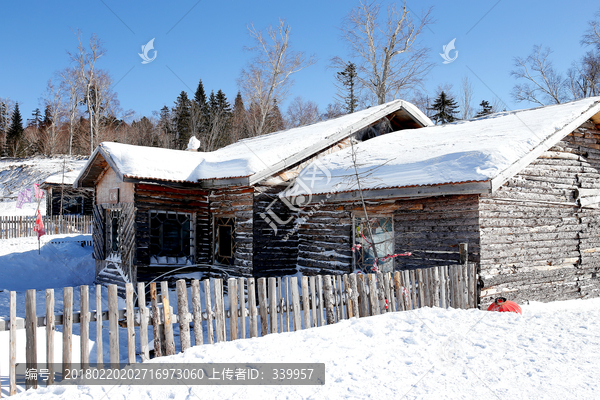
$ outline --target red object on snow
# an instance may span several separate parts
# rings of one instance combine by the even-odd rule
[[[37,232],[38,237],[38,241],[42,235],[45,235],[45,231],[41,214],[41,213],[38,209],[36,221],[34,227],[34,231]]]
[[[513,312],[517,313],[522,314],[522,310],[520,306],[516,303],[512,301],[510,301],[503,297],[499,297],[488,307],[488,311],[509,312]]]

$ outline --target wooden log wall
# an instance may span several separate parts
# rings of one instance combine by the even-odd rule
[[[253,277],[292,275],[296,272],[298,253],[298,234],[295,228],[297,220],[297,213],[291,209],[277,196],[287,185],[277,186],[256,186],[254,194],[253,219],[254,252],[253,257]],[[285,224],[281,224],[268,212],[270,211]]]
[[[92,215],[92,209],[95,202],[95,193],[94,189],[86,188],[75,188],[65,185],[62,191],[63,201],[63,206],[66,200],[73,198],[83,198],[83,211],[81,215]],[[47,188],[46,190],[48,194],[46,202],[46,215],[60,215],[61,201],[61,189],[60,185],[56,185],[46,184]]]
[[[384,216],[394,217],[395,253],[411,252],[412,256],[394,258],[394,269],[407,269],[437,265],[455,264],[460,262],[459,243],[469,243],[469,262],[475,263],[479,262],[478,204],[478,195],[466,195],[428,198],[412,200],[402,199],[392,199],[377,201],[367,199],[366,206],[369,217]],[[298,214],[307,221],[300,226],[299,235],[299,251],[298,264],[302,272],[321,274],[342,271],[347,272],[352,270],[352,216],[364,216],[361,203],[317,204],[307,207]]]
[[[584,124],[512,178],[492,196],[483,196],[480,200],[482,304],[487,305],[501,294],[515,301],[533,300],[546,301],[591,297],[600,295],[600,241],[598,237],[600,222],[600,210],[593,204],[588,207],[581,207],[578,195],[581,189],[600,189],[600,131],[590,124]]]
[[[235,235],[234,240],[235,246],[233,266],[219,266],[218,268],[234,276],[252,276],[253,262],[253,205],[254,189],[251,187],[233,187],[221,189],[212,190],[209,197],[211,220],[211,235],[214,235],[214,217],[235,217]]]
[[[152,184],[135,184],[134,199],[137,210],[135,222],[136,243],[135,262],[140,280],[151,280],[150,276],[155,277],[173,268],[169,267],[149,267],[150,261],[149,247],[150,237],[150,210],[158,210],[194,213],[196,222],[195,231],[195,263],[209,263],[211,259],[211,236],[208,199],[208,192],[204,190],[188,188],[175,188]]]

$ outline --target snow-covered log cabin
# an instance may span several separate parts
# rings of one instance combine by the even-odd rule
[[[299,182],[279,196],[293,204],[297,197],[304,204],[297,223],[299,248],[298,263],[300,271],[312,273],[338,273],[371,268],[374,256],[364,245],[369,239],[361,235],[367,225],[372,228],[381,270],[402,269],[459,263],[459,243],[468,242],[469,262],[478,263],[480,270],[480,302],[487,305],[500,294],[517,301],[532,300],[547,301],[598,296],[600,291],[600,98],[596,97],[564,104],[495,114],[472,120],[408,131],[396,132],[361,143],[319,159],[321,177]],[[411,251],[412,257],[392,256]]]
[[[75,188],[94,188],[95,194],[93,237],[97,282],[122,285],[126,282],[149,281],[164,273],[189,268],[209,275],[272,276],[296,273],[298,253],[298,238],[291,221],[296,213],[277,197],[309,162],[350,146],[351,140],[362,142],[394,131],[419,128],[431,125],[431,121],[414,106],[400,99],[386,104],[316,124],[243,140],[213,152],[182,151],[102,142],[97,148],[73,184]]]

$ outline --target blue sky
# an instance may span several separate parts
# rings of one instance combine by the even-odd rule
[[[67,52],[76,50],[78,40],[71,30],[80,29],[87,41],[93,32],[103,41],[107,52],[97,66],[111,72],[122,108],[134,110],[137,115],[148,115],[166,105],[171,106],[182,89],[192,95],[200,78],[208,91],[222,89],[232,101],[238,90],[236,80],[242,68],[253,55],[243,48],[252,44],[246,26],[251,23],[261,30],[283,18],[290,24],[293,49],[316,55],[319,62],[296,75],[291,95],[282,108],[296,95],[316,102],[323,108],[334,100],[334,70],[328,68],[329,60],[335,56],[348,57],[348,48],[340,37],[338,28],[343,18],[359,1],[339,0],[227,0],[218,2],[206,0],[158,1],[126,1],[107,0],[69,1],[3,2],[0,17],[0,95],[19,102],[24,118],[28,118],[32,110],[40,106],[40,97],[54,72],[71,64]],[[408,8],[418,15],[431,6],[435,23],[421,35],[423,44],[430,48],[430,60],[436,63],[425,84],[430,95],[439,84],[450,83],[457,92],[462,76],[469,76],[474,86],[476,102],[498,96],[510,109],[527,108],[532,104],[515,103],[509,94],[516,81],[510,76],[515,56],[527,56],[535,43],[550,46],[554,51],[552,59],[558,71],[564,71],[586,51],[579,42],[588,22],[600,8],[598,0],[565,2],[496,0],[488,1],[414,1],[408,1]],[[459,57],[451,64],[442,64],[442,46],[454,38]],[[142,45],[153,39],[157,58],[145,66],[138,55]]]

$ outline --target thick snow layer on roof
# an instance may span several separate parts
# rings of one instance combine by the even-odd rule
[[[63,183],[67,185],[72,185],[84,167],[88,160],[80,160],[82,161],[73,162],[65,168],[64,177],[62,171],[53,175],[49,176],[43,183],[59,184]]]
[[[108,152],[122,174],[130,177],[193,182],[204,179],[215,179],[248,176],[272,167],[276,164],[305,150],[320,143],[326,144],[331,136],[355,125],[359,125],[365,119],[365,126],[376,121],[368,121],[376,112],[386,109],[391,113],[403,108],[413,115],[424,118],[426,124],[430,121],[411,104],[401,100],[397,100],[386,104],[315,124],[273,133],[243,140],[213,152],[191,152],[127,145],[109,142],[100,145]]]
[[[394,132],[354,145],[360,182],[363,189],[372,189],[444,184],[472,181],[490,181],[538,146],[545,140],[592,108],[600,109],[600,98],[596,97],[569,103],[526,110],[498,113],[477,119],[439,126]],[[282,195],[320,194],[356,190],[356,179],[351,176],[354,172],[350,147],[320,159],[319,168],[307,167],[300,175],[302,181]],[[316,169],[321,177],[315,178]],[[546,145],[551,148],[552,143]]]

